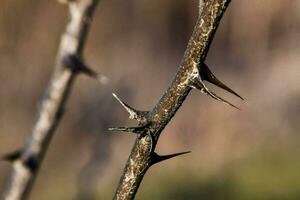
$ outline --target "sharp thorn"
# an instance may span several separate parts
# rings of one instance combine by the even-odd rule
[[[139,111],[131,107],[126,103],[121,100],[115,93],[112,93],[113,97],[122,105],[129,114],[129,119],[134,119],[140,121],[145,121],[149,112],[145,111]]]
[[[124,107],[129,114],[129,118],[132,119],[138,118],[137,117],[138,115],[137,110],[134,109],[124,102],[114,93],[112,93],[113,97]]]
[[[182,155],[189,153],[191,153],[191,151],[185,151],[187,152],[183,152],[167,155],[158,155],[158,154],[154,152],[151,159],[152,159],[151,164],[152,165],[156,164],[157,163],[171,159],[176,157]]]
[[[204,89],[202,92],[210,96],[214,99],[218,101],[220,101],[225,104],[233,107],[239,110],[241,109],[239,108],[233,104],[222,98],[213,92],[207,89]]]
[[[208,95],[214,99],[222,102],[227,105],[231,106],[239,110],[241,109],[239,108],[226,100],[220,97],[216,94],[208,89],[204,83],[199,79],[195,79],[190,87],[195,88],[199,90],[203,93]]]
[[[221,88],[234,95],[243,100],[245,99],[242,97],[218,79],[216,77],[211,71],[205,63],[203,63],[200,68],[200,75],[202,79],[203,80],[207,81]]]
[[[0,160],[4,161],[13,162],[21,157],[22,151],[23,150],[18,150],[14,151],[10,153],[4,154],[6,155],[1,156]]]

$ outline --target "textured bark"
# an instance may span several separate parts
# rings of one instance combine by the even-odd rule
[[[117,130],[134,132],[139,134],[134,145],[126,165],[122,176],[115,194],[114,199],[121,200],[128,200],[133,199],[145,174],[150,166],[158,162],[177,156],[178,154],[167,156],[158,156],[154,151],[156,145],[158,141],[160,134],[182,104],[192,88],[196,88],[216,99],[227,103],[213,93],[209,91],[203,82],[203,77],[201,77],[201,72],[204,68],[204,62],[215,32],[218,26],[222,16],[229,4],[230,0],[200,0],[199,5],[199,16],[191,38],[189,42],[179,69],[171,85],[167,90],[153,109],[154,110],[147,112],[146,119],[141,121],[142,117],[136,118],[139,122],[139,129],[127,128],[115,128],[110,130]],[[136,112],[137,116],[140,113]]]
[[[79,0],[75,1],[64,1],[69,8],[70,18],[65,31],[62,36],[54,68],[54,72],[49,83],[48,89],[42,101],[37,120],[25,146],[19,151],[3,158],[12,161],[13,165],[13,170],[10,184],[4,198],[6,200],[14,200],[27,199],[29,193],[31,189],[45,154],[54,132],[60,122],[68,95],[73,85],[74,80],[79,71],[95,77],[96,73],[89,69],[81,62],[82,52],[86,41],[86,37],[91,23],[93,13],[98,2],[98,0]]]

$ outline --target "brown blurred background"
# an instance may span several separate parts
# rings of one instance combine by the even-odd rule
[[[137,199],[180,200],[188,199],[231,200],[293,200],[300,199],[300,139],[299,135],[300,123],[300,11],[300,1],[290,0],[233,0],[222,21],[212,45],[206,62],[218,77],[248,100],[244,103],[220,90],[215,88],[216,92],[240,107],[240,112],[193,90],[181,108],[162,134],[157,151],[163,154],[192,150],[191,154],[171,160],[155,166],[148,172],[137,195]],[[116,92],[122,99],[138,109],[151,109],[156,103],[175,75],[196,19],[198,2],[194,0],[165,0],[161,1],[137,0],[102,0],[98,7],[92,26],[85,51],[86,61],[96,70],[106,75],[110,80],[109,85],[102,85],[81,75],[77,80],[66,109],[66,113],[56,133],[43,164],[30,199],[36,200],[65,199],[87,200],[100,199],[111,199],[134,141],[135,135],[112,133],[107,131],[107,127],[131,124],[127,119],[127,113],[112,97],[111,93]],[[0,5],[0,155],[11,151],[23,145],[35,121],[37,108],[53,69],[53,64],[60,37],[67,21],[67,9],[56,1],[24,0],[1,0]],[[9,178],[11,167],[10,163],[0,162],[0,192],[2,193]]]

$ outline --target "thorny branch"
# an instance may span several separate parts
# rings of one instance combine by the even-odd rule
[[[154,151],[160,135],[165,127],[175,114],[191,90],[192,89],[198,89],[203,93],[208,95],[217,100],[229,105],[234,106],[214,93],[205,85],[204,81],[210,82],[235,95],[242,99],[239,95],[232,90],[216,78],[208,68],[204,62],[215,32],[224,13],[231,0],[199,0],[199,16],[191,38],[189,42],[179,69],[172,83],[151,112],[140,112],[130,107],[119,99],[116,95],[114,95],[122,105],[130,113],[130,118],[138,121],[138,127],[131,127],[111,128],[111,130],[115,130],[138,133],[138,135],[124,170],[122,176],[115,194],[114,199],[121,200],[129,200],[133,199],[146,172],[154,164],[166,160],[185,153],[173,154],[166,156],[160,156]]]
[[[80,73],[85,74],[102,82],[106,81],[104,76],[99,75],[85,65],[82,60],[82,54],[86,39],[93,15],[94,11],[99,0],[75,0],[77,1],[60,0],[61,3],[65,3],[68,6],[70,18],[65,31],[62,36],[54,68],[55,68],[46,93],[42,101],[37,120],[30,135],[27,142],[22,149],[2,157],[4,159],[13,162],[13,170],[9,186],[4,197],[5,200],[22,200],[27,198],[35,179],[54,132],[56,129],[62,117],[66,101],[69,93],[72,88],[76,75]]]

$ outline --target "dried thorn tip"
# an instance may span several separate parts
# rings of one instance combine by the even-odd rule
[[[112,93],[112,94],[117,101],[124,107],[129,114],[129,119],[134,119],[138,121],[146,121],[146,120],[148,113],[147,111],[139,111],[131,107],[127,104],[121,100],[120,99],[115,93]]]
[[[234,95],[243,100],[245,99],[243,98],[238,94],[218,79],[216,77],[211,71],[205,63],[204,62],[200,68],[200,75],[203,81],[204,80],[205,80],[221,88]]]
[[[174,158],[178,156],[183,155],[189,153],[191,153],[191,151],[185,151],[187,152],[183,152],[167,155],[158,155],[158,154],[154,152],[152,158],[151,165],[153,165],[160,162]]]

